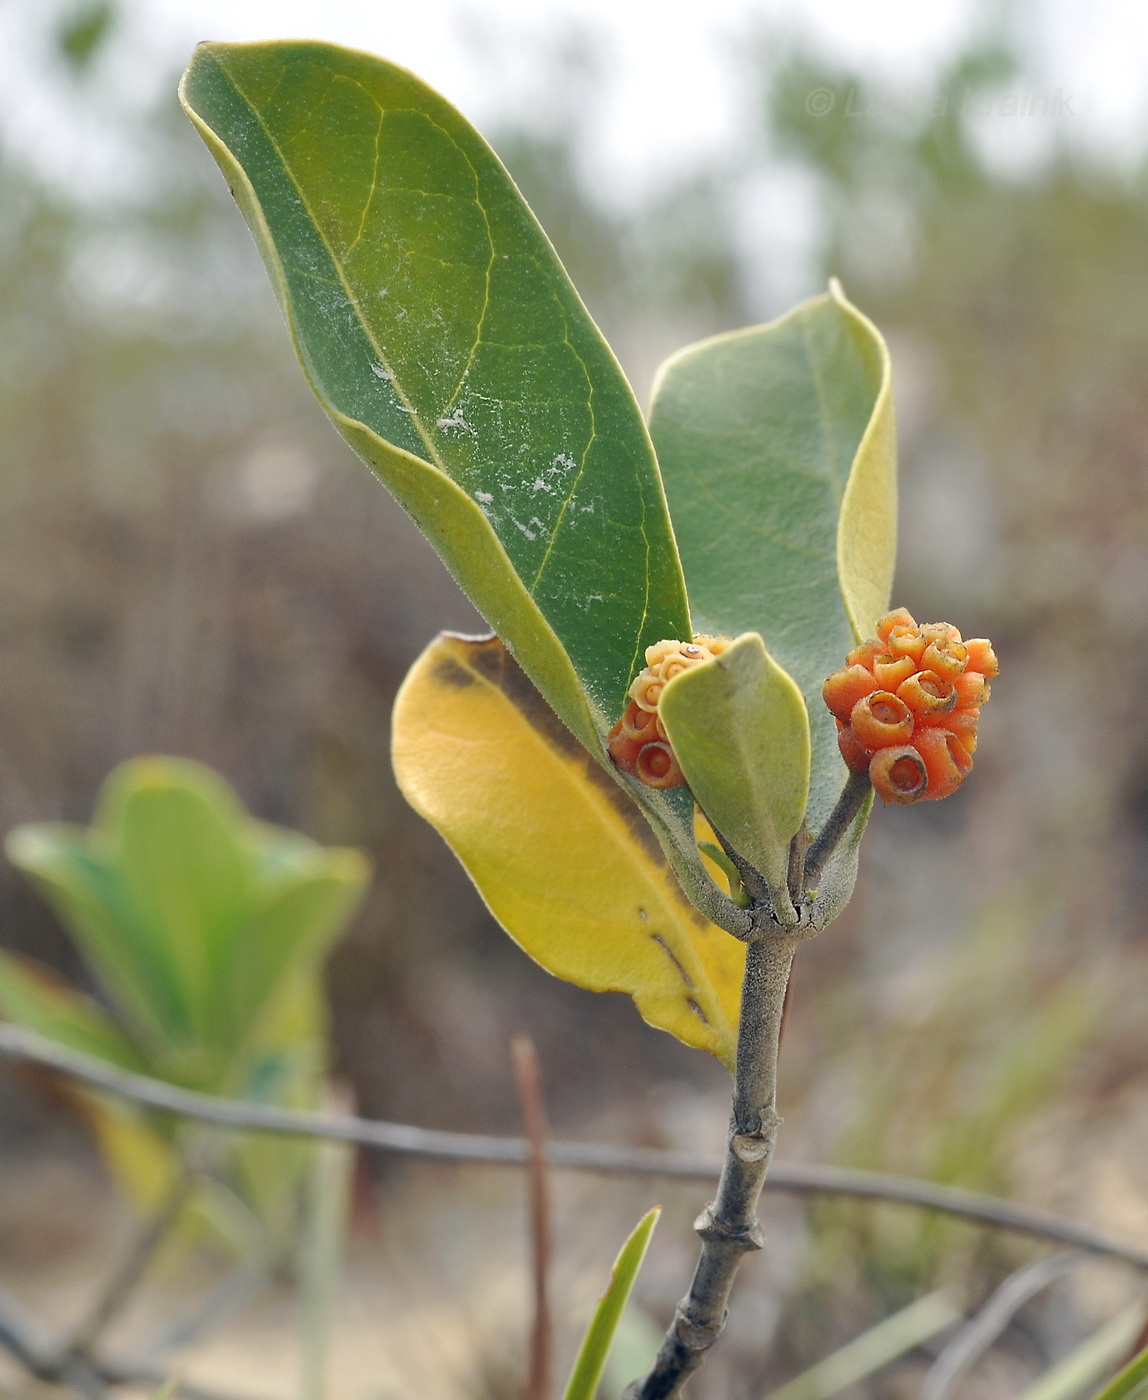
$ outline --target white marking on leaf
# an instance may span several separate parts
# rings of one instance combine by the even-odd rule
[[[438,426],[443,429],[459,428],[466,429],[470,426],[464,421],[462,405],[457,405],[450,417],[440,418],[436,420]]]

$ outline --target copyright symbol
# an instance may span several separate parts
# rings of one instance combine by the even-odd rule
[[[824,87],[819,87],[810,91],[805,100],[805,111],[812,117],[823,117],[829,115],[833,110],[836,104],[836,95],[831,89]]]

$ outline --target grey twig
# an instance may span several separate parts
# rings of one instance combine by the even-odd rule
[[[219,1280],[184,1317],[165,1325],[142,1345],[137,1354],[141,1366],[151,1364],[168,1353],[189,1344],[230,1317],[240,1308],[267,1282],[274,1270],[274,1260],[263,1253],[243,1263]]]
[[[200,1094],[124,1070],[13,1025],[0,1023],[0,1055],[39,1063],[129,1100],[223,1129],[330,1138],[429,1159],[522,1166],[528,1158],[524,1139],[447,1132],[354,1117],[340,1117]],[[764,1188],[814,1196],[845,1195],[928,1209],[1076,1247],[1148,1270],[1148,1247],[1137,1240],[1048,1211],[957,1187],[854,1168],[782,1161],[773,1164]],[[558,1140],[547,1144],[551,1168],[628,1175],[644,1175],[708,1183],[718,1178],[723,1164],[715,1155]],[[3,1341],[4,1318],[0,1308],[0,1345]]]
[[[804,874],[805,888],[812,886],[819,878],[831,855],[852,825],[870,790],[871,784],[867,773],[851,773],[835,806],[829,817],[806,854]]]
[[[19,1305],[5,1295],[0,1295],[0,1342],[25,1368],[30,1374],[43,1381],[59,1383],[70,1387],[88,1400],[103,1400],[105,1393],[104,1383],[97,1367],[88,1359],[57,1348],[50,1350],[36,1338],[33,1321],[26,1317]]]
[[[726,1153],[715,1199],[694,1224],[703,1246],[688,1295],[680,1302],[651,1371],[626,1389],[625,1400],[672,1400],[701,1363],[724,1327],[731,1288],[743,1254],[763,1247],[764,1238],[755,1214],[781,1122],[776,1112],[777,1054],[785,993],[798,939],[792,934],[770,929],[748,945],[741,1003],[733,1103]]]
[[[1066,1251],[1040,1259],[1019,1269],[1003,1282],[980,1310],[945,1347],[926,1376],[921,1393],[921,1400],[948,1400],[962,1375],[988,1351],[1007,1328],[1016,1314],[1030,1299],[1084,1261],[1088,1255],[1081,1251]]]
[[[118,1363],[106,1362],[94,1363],[93,1368],[101,1381],[109,1385],[128,1385],[147,1388],[154,1392],[169,1384],[172,1379],[170,1374],[128,1361]],[[230,1395],[177,1379],[173,1388],[173,1394],[187,1400],[236,1400]]]
[[[15,1301],[0,1292],[0,1345],[5,1348],[31,1372],[38,1375],[47,1360],[46,1350],[36,1335],[35,1324]]]
[[[41,1380],[68,1386],[90,1400],[104,1400],[107,1386],[125,1384],[144,1385],[155,1391],[170,1378],[161,1371],[135,1361],[109,1362],[63,1352],[57,1347],[50,1352],[35,1338],[33,1323],[13,1300],[0,1293],[0,1343],[33,1375]],[[175,1393],[189,1400],[231,1400],[228,1396],[181,1382],[175,1386]]]
[[[82,1355],[88,1352],[108,1325],[115,1319],[130,1300],[153,1258],[186,1203],[194,1183],[192,1173],[183,1169],[157,1212],[146,1223],[132,1243],[124,1258],[100,1291],[88,1314],[76,1327],[60,1348],[61,1354]]]
[[[551,1381],[552,1326],[549,1298],[549,1278],[552,1250],[552,1230],[546,1140],[547,1136],[541,1071],[535,1046],[528,1036],[516,1035],[511,1043],[514,1075],[529,1147],[527,1168],[529,1187],[529,1211],[534,1305],[529,1354],[530,1358],[525,1400],[549,1400]]]

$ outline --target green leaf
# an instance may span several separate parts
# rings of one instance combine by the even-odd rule
[[[52,971],[10,952],[0,951],[0,1015],[16,1024],[37,1032],[60,1044],[138,1072],[146,1072],[146,1066],[131,1044],[96,1002],[77,990],[62,983]]]
[[[798,683],[810,712],[812,751],[809,824],[815,831],[823,824],[845,780],[831,719],[820,697],[822,682],[887,607],[894,561],[896,501],[894,431],[888,356],[878,332],[835,288],[768,325],[716,337],[682,351],[663,366],[655,387],[651,423],[698,630],[735,636],[757,630],[772,656]]]
[[[655,1207],[644,1216],[624,1244],[615,1261],[608,1287],[600,1299],[582,1342],[562,1400],[593,1400],[596,1395],[615,1332],[645,1256],[653,1232],[661,1212],[661,1207]]]
[[[659,714],[691,791],[712,824],[759,870],[773,889],[785,889],[789,842],[801,827],[807,803],[810,765],[809,723],[803,698],[794,681],[772,660],[757,632],[742,635],[714,659],[681,672],[667,684],[659,702]]]
[[[232,789],[213,772],[193,763],[150,758],[119,766],[108,779],[101,793],[94,824],[100,835],[117,897],[109,915],[130,922],[171,964],[172,1041],[189,1045],[219,1043],[221,1031],[217,997],[252,902],[251,864],[243,842],[246,815]]]
[[[10,861],[31,875],[63,923],[68,927],[94,973],[128,1023],[147,1054],[150,1067],[186,1028],[186,1010],[180,997],[178,975],[173,951],[136,917],[106,859],[84,829],[51,823],[16,827],[4,844]]]
[[[602,762],[601,736],[621,711],[626,688],[652,641],[691,635],[684,586],[653,450],[631,390],[533,216],[495,155],[458,112],[410,73],[370,55],[312,41],[205,46],[199,47],[180,87],[183,104],[224,173],[257,239],[311,386],[339,429],[412,514],[461,584],[565,723]]]
[[[292,834],[287,844],[291,859],[263,869],[264,879],[257,880],[242,929],[232,945],[227,962],[216,969],[214,995],[217,1032],[227,1046],[254,1045],[265,1035],[265,1022],[277,1014],[277,1004],[301,976],[319,985],[321,961],[346,926],[360,902],[370,873],[366,860],[355,850],[325,849]],[[290,1037],[278,1037],[278,1043],[289,1043]]]

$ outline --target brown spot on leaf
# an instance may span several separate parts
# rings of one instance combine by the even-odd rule
[[[685,984],[690,990],[694,989],[694,984],[680,961],[662,937],[655,933],[651,939],[660,946],[667,955]]]

